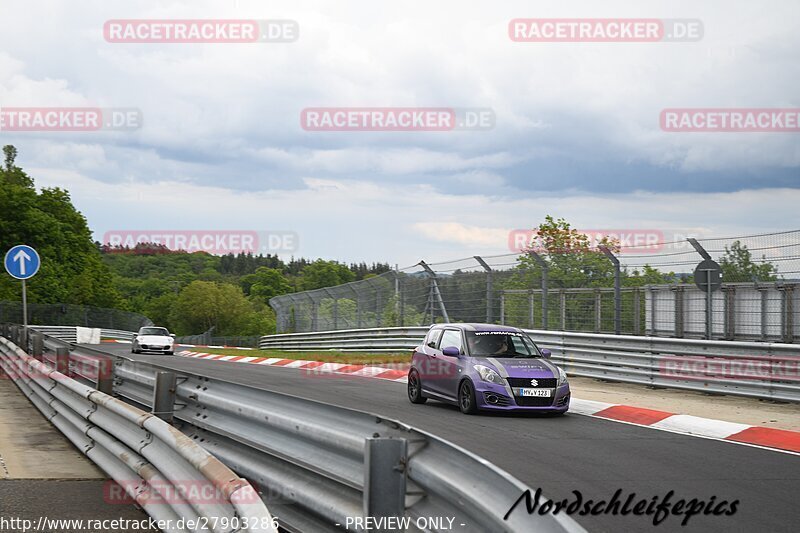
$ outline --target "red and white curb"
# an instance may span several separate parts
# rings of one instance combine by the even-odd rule
[[[631,406],[579,399],[572,397],[569,413],[588,416],[676,433],[758,447],[800,455],[800,432],[755,426]],[[407,369],[387,369],[386,367],[288,359],[222,355],[190,351],[182,351],[176,355],[211,360],[245,363],[303,369],[314,374],[336,374],[384,379],[399,382],[407,382]]]
[[[202,359],[276,366],[306,370],[310,374],[316,375],[323,374],[336,374],[383,379],[401,382],[407,381],[408,364],[403,368],[388,368],[380,366],[363,365],[359,364],[329,363],[314,361],[274,358],[223,355],[189,351],[180,351],[177,355]]]
[[[798,454],[800,454],[800,432],[742,424],[656,410],[573,398],[570,403],[570,413],[580,414],[600,418],[666,431],[700,437],[731,442]]]

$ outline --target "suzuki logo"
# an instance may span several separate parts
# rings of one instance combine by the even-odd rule
[[[530,383],[532,384],[530,385],[534,387],[538,386],[538,381],[536,379],[532,379]]]

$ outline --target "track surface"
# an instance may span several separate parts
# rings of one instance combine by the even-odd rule
[[[540,487],[547,497],[554,499],[574,498],[572,490],[580,491],[585,499],[609,500],[617,489],[623,489],[623,500],[632,492],[641,500],[675,491],[672,501],[697,499],[740,500],[734,516],[693,515],[686,527],[680,527],[681,517],[671,516],[654,528],[651,516],[572,516],[589,531],[759,531],[782,532],[796,531],[800,522],[800,456],[718,441],[676,434],[578,415],[553,418],[506,416],[464,416],[455,407],[430,401],[425,406],[408,403],[404,384],[382,380],[338,375],[310,375],[299,369],[253,365],[154,355],[133,355],[126,345],[106,345],[94,348],[175,369],[202,374],[277,392],[281,392],[393,418],[451,441],[491,461],[535,489]],[[522,506],[514,512],[525,512]]]

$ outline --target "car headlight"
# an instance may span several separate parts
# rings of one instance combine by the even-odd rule
[[[559,386],[565,384],[567,381],[567,374],[559,367],[557,367],[558,371],[558,384]]]
[[[499,374],[494,370],[486,366],[482,365],[474,365],[473,368],[477,371],[480,376],[481,380],[488,382],[493,383],[500,385],[504,384],[503,380]]]

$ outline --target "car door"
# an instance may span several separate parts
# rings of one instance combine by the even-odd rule
[[[435,377],[431,371],[435,366],[438,358],[441,354],[438,350],[438,346],[442,333],[442,329],[431,329],[425,339],[421,347],[415,354],[415,359],[414,364],[418,371],[422,381],[423,391],[432,390],[430,386],[431,380]]]
[[[451,399],[457,398],[457,388],[460,375],[460,358],[455,356],[447,356],[442,353],[443,349],[449,347],[455,347],[459,349],[460,353],[464,354],[463,339],[462,332],[457,329],[445,329],[442,334],[436,354],[436,358],[432,358],[433,365],[428,370],[433,375],[433,379],[430,379],[431,387],[434,392]]]

